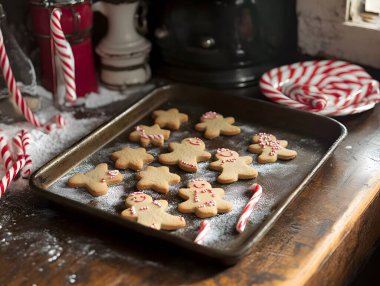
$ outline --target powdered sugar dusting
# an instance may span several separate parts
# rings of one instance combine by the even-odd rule
[[[260,132],[269,132],[289,141],[289,147],[296,150],[300,157],[292,161],[261,165],[254,161],[251,165],[259,171],[259,177],[255,180],[242,180],[232,184],[219,184],[216,180],[219,173],[208,168],[210,161],[198,163],[198,171],[194,173],[187,173],[175,166],[169,166],[171,172],[179,174],[181,178],[181,183],[170,187],[170,193],[163,195],[150,190],[143,190],[155,200],[164,199],[169,202],[168,212],[174,215],[182,215],[187,223],[186,227],[169,233],[191,241],[196,237],[201,219],[192,214],[181,214],[177,209],[178,204],[184,201],[176,194],[180,188],[187,188],[187,183],[196,178],[203,179],[211,183],[213,188],[222,188],[226,191],[224,199],[232,203],[233,207],[231,212],[224,214],[220,214],[207,220],[211,223],[209,232],[203,243],[206,246],[219,249],[227,249],[234,246],[235,241],[239,241],[239,235],[235,230],[236,223],[244,207],[252,195],[248,190],[249,186],[254,182],[260,183],[263,187],[262,197],[255,207],[248,222],[246,231],[251,231],[257,229],[273,211],[273,207],[283,200],[286,196],[298,186],[308,171],[301,166],[297,160],[303,160],[307,157],[310,162],[310,170],[318,161],[323,153],[317,140],[310,138],[303,138],[297,134],[273,128],[268,130],[258,123],[254,124],[237,120],[236,125],[241,126],[242,133],[238,135],[229,137],[220,137],[213,140],[205,140],[206,150],[214,155],[219,147],[224,147],[236,151],[242,156],[252,156],[255,160],[257,156],[248,152],[247,148],[253,135]],[[113,142],[109,144],[88,158],[55,183],[49,191],[119,217],[121,212],[126,209],[125,200],[128,194],[136,191],[136,172],[131,170],[120,170],[125,177],[123,184],[110,187],[108,193],[104,196],[94,198],[86,190],[67,188],[66,183],[68,178],[77,172],[85,172],[102,162],[107,162],[112,169],[114,164],[110,158],[110,154],[126,146],[134,148],[141,147],[136,143],[128,142],[128,134],[134,129],[131,125],[128,130]],[[179,142],[186,137],[201,137],[200,133],[196,132],[192,127],[197,122],[204,111],[200,106],[193,106],[175,105],[182,112],[189,113],[190,121],[184,124],[179,131],[172,132],[170,137],[163,147],[150,146],[146,151],[157,158],[159,154],[169,152],[167,148],[169,142]],[[150,125],[152,121],[148,115],[140,124]],[[156,160],[149,165],[160,166],[162,165]],[[160,108],[173,107],[169,105]]]

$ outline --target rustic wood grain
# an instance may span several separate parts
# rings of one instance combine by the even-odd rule
[[[152,242],[133,234],[123,234],[95,221],[85,219],[76,214],[69,214],[36,197],[28,190],[9,192],[3,199],[0,208],[0,285],[72,285],[125,285],[233,285],[339,285],[347,283],[380,236],[380,219],[378,215],[380,207],[380,130],[379,126],[380,110],[378,105],[374,110],[340,119],[347,127],[349,134],[331,157],[260,243],[253,248],[251,253],[234,266],[230,267],[221,266],[169,247],[165,244]],[[59,249],[60,255],[56,260],[52,260],[52,251]]]

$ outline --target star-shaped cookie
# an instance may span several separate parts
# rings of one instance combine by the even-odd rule
[[[155,120],[155,123],[159,125],[161,128],[165,128],[165,127],[172,130],[177,130],[179,129],[181,124],[188,121],[188,115],[183,113],[181,113],[175,108],[170,108],[172,109],[164,110],[157,110],[153,112],[152,116]]]
[[[268,163],[272,163],[277,161],[277,159],[285,160],[289,160],[293,159],[297,156],[297,152],[293,150],[287,149],[288,143],[286,140],[277,140],[275,136],[271,134],[265,133],[257,133],[252,138],[253,145],[252,143],[248,148],[249,151],[256,154],[259,154],[257,161],[262,164]]]
[[[155,159],[152,155],[147,153],[145,148],[132,148],[126,147],[122,149],[113,153],[112,153],[111,157],[115,162],[115,167],[119,169],[126,169],[130,168],[137,171],[137,170],[141,170],[143,167],[144,163],[150,163]]]
[[[228,117],[224,118],[222,115],[215,112],[209,111],[202,115],[201,119],[201,123],[196,124],[195,129],[198,131],[204,131],[204,137],[208,139],[212,139],[217,137],[221,135],[235,135],[240,133],[240,127],[232,125],[236,120],[232,117]]]
[[[170,131],[169,130],[161,129],[159,125],[155,124],[151,126],[141,125],[136,126],[134,131],[130,133],[129,138],[131,141],[138,142],[144,147],[150,146],[148,144],[152,144],[159,147],[163,145],[164,144],[164,140],[168,139],[170,135]]]
[[[239,179],[251,179],[256,178],[258,174],[257,170],[247,164],[252,163],[252,157],[246,156],[240,157],[238,153],[232,150],[225,148],[219,148],[215,156],[217,160],[209,164],[209,168],[218,171],[222,171],[220,176],[218,176],[217,181],[220,183],[230,183],[235,182]]]
[[[220,213],[224,213],[229,212],[232,208],[232,204],[229,202],[223,199],[224,194],[224,190],[220,188],[212,188],[208,182],[201,179],[194,179],[188,183],[188,188],[184,188],[180,189],[178,193],[181,198],[186,199],[186,201],[178,205],[178,210],[183,213],[195,213],[195,215],[201,218],[205,218],[214,216]]]
[[[170,142],[168,148],[173,152],[159,155],[159,161],[163,164],[169,165],[173,165],[177,164],[183,170],[189,172],[196,172],[198,167],[197,162],[206,161],[211,158],[211,154],[205,151],[205,145],[203,141],[199,138],[194,137],[192,138],[186,138],[181,141],[181,143],[175,142]]]
[[[108,170],[108,167],[106,163],[102,163],[97,165],[95,169],[83,174],[79,173],[70,178],[66,184],[70,187],[80,188],[82,187],[87,189],[90,194],[94,196],[98,196],[105,195],[108,191],[108,185],[116,184],[122,182],[124,177],[119,171],[115,170]]]
[[[139,172],[135,177],[139,180],[136,186],[138,190],[142,190],[151,189],[160,193],[164,193],[165,194],[169,192],[170,185],[176,184],[180,182],[180,177],[176,174],[170,173],[169,168],[165,166],[157,167],[149,166],[144,170]]]
[[[183,217],[177,216],[172,215],[166,212],[169,203],[165,200],[157,200],[153,201],[152,197],[142,192],[136,192],[129,195],[126,200],[126,204],[129,208],[123,211],[121,214],[124,218],[155,229],[174,230],[185,226],[186,223]]]

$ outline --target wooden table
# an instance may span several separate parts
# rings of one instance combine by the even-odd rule
[[[193,257],[177,249],[169,250],[165,244],[146,242],[140,235],[124,234],[90,219],[84,219],[77,214],[69,215],[37,197],[27,189],[9,194],[0,203],[0,285],[131,285],[279,285],[340,285],[350,280],[365,258],[371,251],[380,235],[379,197],[380,179],[380,106],[367,112],[339,119],[348,129],[349,135],[270,231],[258,245],[253,248],[251,253],[234,266],[230,267],[221,266]]]

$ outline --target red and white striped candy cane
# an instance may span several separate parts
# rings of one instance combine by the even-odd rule
[[[64,117],[59,114],[54,116],[53,116],[49,122],[45,124],[44,129],[44,130],[46,133],[50,133],[54,128],[55,126],[60,129],[66,126],[67,124],[66,119],[65,121]]]
[[[253,195],[245,207],[240,217],[236,226],[236,230],[240,233],[242,233],[243,232],[245,228],[250,215],[252,212],[255,205],[256,205],[260,198],[262,194],[262,188],[259,184],[255,183],[249,189],[249,191],[253,192]]]
[[[61,9],[55,8],[52,12],[50,22],[51,33],[54,44],[55,51],[58,56],[61,66],[63,70],[63,74],[65,83],[66,99],[72,102],[77,99],[76,93],[75,74],[75,69],[74,58],[71,47],[66,39],[62,29],[60,21],[62,14]]]
[[[11,155],[9,147],[5,138],[6,137],[0,136],[0,146],[1,158],[3,162],[5,170],[6,170],[10,169],[13,164],[13,162],[12,155]]]
[[[1,67],[3,75],[10,93],[15,103],[25,118],[36,127],[38,128],[42,126],[37,117],[33,113],[30,109],[22,96],[20,91],[16,83],[12,70],[10,66],[8,57],[5,49],[3,35],[0,29],[0,55]]]
[[[32,161],[32,159],[29,153],[29,149],[31,141],[31,138],[30,133],[24,130],[22,130],[13,138],[13,142],[16,152],[17,158],[23,157],[25,160],[25,165],[21,170],[21,176],[25,178],[29,177],[31,173]]]
[[[210,223],[204,220],[202,220],[200,224],[200,228],[196,238],[195,238],[194,242],[198,244],[202,244],[202,243],[210,229]]]
[[[24,167],[25,163],[25,158],[21,157],[20,159],[16,161],[6,173],[0,182],[0,198],[1,198],[7,189],[12,180],[16,177],[20,170]]]

